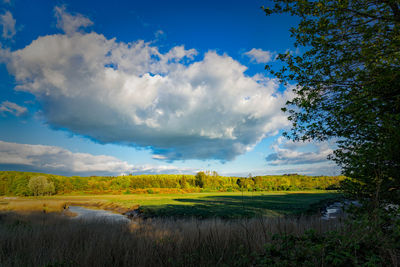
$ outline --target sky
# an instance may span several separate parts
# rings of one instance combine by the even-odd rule
[[[283,86],[264,69],[266,63],[277,69],[281,66],[275,55],[286,52],[300,54],[301,50],[294,48],[289,29],[297,24],[298,19],[287,15],[265,16],[260,6],[270,6],[270,1],[116,1],[0,0],[0,170],[34,171],[65,175],[105,175],[167,173],[193,174],[199,171],[216,171],[220,174],[240,176],[294,173],[313,175],[338,175],[340,170],[326,158],[334,149],[334,142],[295,143],[282,137],[284,131],[290,129],[290,125],[281,109],[293,95],[292,90],[295,84]]]

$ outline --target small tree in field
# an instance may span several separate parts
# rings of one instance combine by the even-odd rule
[[[31,177],[28,184],[29,189],[31,190],[34,196],[39,196],[47,194],[54,194],[55,192],[54,182],[48,182],[46,177],[44,176],[33,176],[35,177]]]

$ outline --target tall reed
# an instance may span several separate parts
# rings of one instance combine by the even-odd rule
[[[225,266],[252,265],[255,256],[262,254],[266,243],[271,242],[274,234],[288,233],[300,236],[308,229],[314,229],[318,232],[323,232],[334,229],[339,230],[343,225],[337,221],[322,221],[316,217],[286,218],[260,218],[233,220],[210,219],[206,220],[190,219],[150,219],[133,221],[127,224],[113,223],[105,221],[87,221],[73,220],[54,214],[33,213],[26,215],[11,213],[0,213],[0,266],[7,266]]]

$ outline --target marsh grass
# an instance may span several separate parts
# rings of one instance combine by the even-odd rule
[[[0,207],[0,211],[15,211],[24,212],[41,211],[46,213],[51,212],[60,212],[64,209],[65,201],[51,200],[53,201],[45,200],[38,200],[20,199],[16,199],[14,200],[6,201],[2,201]]]
[[[67,207],[72,205],[77,206],[83,206],[92,208],[97,209],[109,210],[118,213],[122,214],[130,210],[136,209],[140,206],[136,205],[129,205],[122,206],[121,204],[105,201],[98,201],[86,199],[62,199],[30,198],[24,198],[8,200],[3,198],[3,200],[0,200],[0,211],[12,211],[22,213],[40,212],[47,213],[57,212],[60,213],[68,213]]]
[[[258,218],[233,220],[211,219],[202,220],[194,219],[169,219],[165,218],[138,220],[128,224],[111,223],[104,221],[93,221],[71,220],[54,213],[44,214],[39,212],[26,215],[2,212],[0,216],[0,258],[1,266],[249,266],[253,264],[257,256],[263,253],[265,244],[273,241],[273,235],[285,233],[300,236],[308,229],[313,229],[319,233],[341,228],[342,224],[338,221],[321,221],[318,217],[276,218]]]

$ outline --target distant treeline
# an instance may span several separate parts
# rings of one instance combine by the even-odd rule
[[[2,171],[0,174],[0,195],[6,195],[29,196],[39,194],[66,194],[75,192],[96,193],[109,193],[113,192],[128,193],[134,193],[140,191],[140,189],[154,189],[159,188],[184,190],[188,192],[205,190],[216,191],[268,191],[311,190],[315,189],[326,190],[334,190],[339,188],[339,183],[346,177],[340,176],[316,176],[288,175],[258,176],[245,178],[237,177],[228,177],[220,176],[215,172],[200,172],[195,175],[169,174],[147,175],[132,175],[112,177],[95,176],[87,177],[74,176],[70,177],[40,173],[9,171]],[[142,192],[152,193],[157,190],[142,190]],[[43,181],[43,185],[37,184]],[[41,179],[37,179],[39,175]]]

